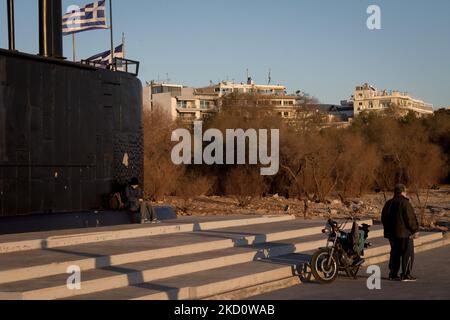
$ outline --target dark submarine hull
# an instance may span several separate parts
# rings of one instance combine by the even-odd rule
[[[78,213],[64,216],[69,220],[85,212],[106,208],[108,197],[116,188],[118,184],[125,183],[133,177],[143,178],[143,134],[142,85],[138,78],[131,74],[101,69],[74,63],[4,50],[0,50],[0,223],[0,234],[13,230],[6,228],[8,217],[20,225],[19,217],[27,216],[34,217],[32,221],[44,221],[44,213],[48,219],[55,219],[55,214]],[[32,231],[43,230],[36,222]],[[125,223],[123,216],[118,223]],[[77,228],[81,221],[72,225]],[[63,228],[64,222],[59,226],[53,228]],[[96,218],[97,227],[100,221]],[[68,221],[65,226],[70,227]]]

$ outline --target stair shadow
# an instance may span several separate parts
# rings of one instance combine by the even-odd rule
[[[72,255],[76,255],[81,257],[95,259],[95,268],[98,269],[104,268],[110,266],[111,266],[112,263],[111,256],[107,256],[99,254],[94,254],[82,252],[68,250],[52,248],[46,248],[45,251],[57,253],[60,253]]]
[[[261,260],[258,262],[281,265],[292,266],[293,276],[298,276],[303,283],[315,283],[311,272],[310,263],[312,255],[306,254],[296,253],[293,253],[282,256],[276,257]]]
[[[79,257],[94,258],[101,258],[106,256],[99,254],[94,254],[83,252],[67,250],[54,248],[48,248],[44,251],[50,252],[67,254],[81,256]]]
[[[61,249],[52,248],[52,249],[47,248],[46,251],[52,252],[69,254],[74,255],[78,255],[82,257],[93,258],[95,259],[95,269],[108,271],[116,273],[119,275],[126,275],[128,280],[128,287],[134,287],[151,291],[163,292],[167,294],[168,298],[171,300],[178,300],[179,296],[180,289],[175,287],[170,287],[162,285],[155,283],[149,283],[145,281],[143,272],[139,270],[127,268],[116,266],[111,266],[112,262],[110,256],[105,256],[94,254],[73,251]]]
[[[146,289],[150,291],[154,291],[163,292],[167,295],[169,300],[178,300],[180,299],[179,295],[180,291],[180,288],[166,286],[155,283],[141,283],[143,284],[133,285],[131,286],[134,287],[142,289]]]
[[[143,272],[139,270],[121,267],[112,266],[110,267],[101,268],[101,269],[118,273],[126,275],[128,280],[128,286],[137,288],[144,289],[151,291],[163,292],[167,294],[169,300],[179,300],[180,288],[166,286],[155,283],[150,283],[145,281]]]
[[[261,243],[267,241],[267,234],[250,233],[228,232],[210,231],[202,231],[196,233],[202,236],[214,238],[220,238],[234,241],[233,242],[235,247],[242,246],[251,245],[255,243]],[[251,244],[246,237],[255,237],[255,240]]]
[[[311,255],[295,253],[297,249],[295,245],[289,243],[267,242],[267,234],[227,232],[229,234],[233,234],[242,236],[242,239],[232,239],[235,247],[250,248],[248,249],[258,250],[253,259],[253,261],[274,264],[291,266],[293,276],[299,276],[302,282],[312,282],[313,279],[310,267]],[[212,236],[217,236],[222,233],[218,231],[206,231]],[[250,243],[245,237],[254,235],[255,239],[254,243]],[[272,252],[276,252],[273,257]],[[282,250],[281,256],[279,250]],[[223,236],[223,237],[227,238],[229,237]]]

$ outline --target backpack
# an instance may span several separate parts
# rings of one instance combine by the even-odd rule
[[[122,196],[120,192],[117,192],[111,195],[109,203],[111,211],[112,210],[121,210],[125,208],[125,205],[122,199]]]
[[[354,222],[352,227],[351,236],[351,242],[353,247],[353,251],[360,256],[364,248],[364,244],[365,240],[364,238],[365,234],[364,232],[360,230],[358,223]]]

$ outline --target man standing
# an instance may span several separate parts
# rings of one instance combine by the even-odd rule
[[[139,180],[136,178],[132,178],[129,184],[126,188],[125,192],[127,200],[127,207],[133,217],[131,222],[134,223],[134,214],[140,211],[141,219],[141,224],[152,223],[160,223],[156,218],[156,214],[154,209],[150,202],[143,201],[143,191],[139,184]]]
[[[419,224],[413,208],[407,196],[407,190],[404,185],[400,184],[395,187],[395,194],[394,198],[386,203],[382,213],[382,222],[384,226],[384,232],[385,238],[389,239],[391,245],[390,272],[390,280],[396,281],[400,280],[406,282],[413,282],[417,279],[412,276],[412,272],[414,260],[414,239],[418,239]],[[400,266],[402,266],[402,273],[401,277],[397,276],[400,270]]]

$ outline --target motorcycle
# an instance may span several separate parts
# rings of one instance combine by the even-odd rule
[[[320,248],[313,256],[311,262],[312,273],[316,280],[322,283],[327,284],[333,283],[338,277],[340,272],[345,272],[350,277],[356,279],[361,267],[365,261],[362,257],[364,256],[364,250],[373,245],[367,241],[370,230],[370,226],[366,224],[359,226],[357,219],[353,217],[341,224],[331,219],[328,220],[326,225],[322,232],[328,236],[326,248]],[[353,222],[352,232],[346,232],[345,228],[349,221]]]

